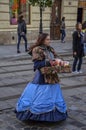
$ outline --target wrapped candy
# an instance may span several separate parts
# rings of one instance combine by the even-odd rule
[[[69,62],[68,61],[64,61],[64,66],[69,66]]]
[[[71,71],[71,67],[69,62],[68,61],[64,61],[60,59],[55,59],[55,61],[53,61],[53,64],[52,62],[50,67],[45,67],[41,68],[42,75],[43,74],[53,74],[58,73],[56,74],[61,73],[70,73]]]
[[[55,59],[57,65],[60,66],[62,61],[61,59]]]

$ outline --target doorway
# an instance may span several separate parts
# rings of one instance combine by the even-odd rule
[[[83,19],[83,8],[78,8],[77,15],[77,22],[78,22],[82,23]]]

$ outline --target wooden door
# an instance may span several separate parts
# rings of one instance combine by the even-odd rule
[[[77,15],[77,22],[78,22],[82,23],[83,19],[83,8],[78,8]]]
[[[60,29],[61,15],[61,0],[55,0],[55,2],[53,4],[52,8],[51,17],[50,30],[50,35],[52,40],[59,40],[60,38]]]

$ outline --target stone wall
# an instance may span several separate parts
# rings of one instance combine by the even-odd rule
[[[10,13],[9,6],[9,0],[0,0],[0,14],[1,12],[0,19],[0,44],[13,44],[17,43],[17,25],[10,25],[10,16],[9,11]],[[40,21],[39,7],[32,7],[31,5],[30,10],[30,14],[31,12],[30,17],[31,15],[30,20],[30,25],[27,25],[27,29],[28,31],[27,35],[28,41],[30,40],[34,40],[36,37],[37,39],[37,37],[39,33],[39,19]],[[50,8],[46,8],[44,12],[43,10],[43,27],[45,33],[46,31],[49,32],[50,28]]]
[[[86,21],[86,8],[84,8],[83,15],[83,21]]]
[[[0,34],[0,43],[1,45],[8,44],[17,44],[17,40],[18,40],[17,36],[17,32],[15,30],[13,31],[1,31]],[[27,39],[28,43],[34,41],[32,40],[36,40],[39,34],[39,31],[37,30],[28,30],[27,33]],[[49,30],[48,28],[48,30],[44,30],[44,32],[50,33]],[[21,43],[21,44],[25,42],[24,41],[22,38]]]
[[[17,25],[10,25],[10,21],[9,8],[9,0],[0,0],[0,15],[1,13],[0,18],[0,44],[16,44],[17,42]],[[66,19],[66,25],[67,39],[71,39],[72,38],[72,34],[75,28],[75,26],[77,19],[77,15],[78,1],[80,0],[62,0],[62,7],[61,14],[62,18],[64,15]],[[30,10],[30,14],[31,12],[30,17],[31,15],[30,21],[30,25],[27,25],[28,34],[27,32],[27,34],[28,42],[32,40],[36,39],[39,33],[39,22],[40,18],[39,7],[32,7],[31,5]],[[44,12],[43,10],[43,31],[46,32],[50,33],[50,20],[51,10],[50,8],[46,8]],[[83,19],[86,20],[86,8],[84,8],[83,15]]]
[[[64,9],[63,13],[64,17],[65,15],[66,21],[67,28],[72,28],[73,26],[73,29],[75,25],[77,20],[77,12],[78,4],[78,0],[71,0],[73,1],[68,0],[64,0],[63,8],[64,6],[63,11]]]
[[[66,30],[67,36],[66,37],[67,39],[71,39],[72,38],[72,34],[75,28],[75,26],[77,19],[77,12],[78,4],[78,0],[63,0],[62,6],[63,4],[62,9],[62,17],[65,16],[66,20]]]

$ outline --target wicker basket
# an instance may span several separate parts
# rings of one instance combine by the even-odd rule
[[[70,73],[71,71],[71,67],[69,66],[64,66],[66,67],[62,66],[52,66],[50,67],[44,67],[40,69],[42,74],[51,74],[58,73],[56,74],[61,73]]]

